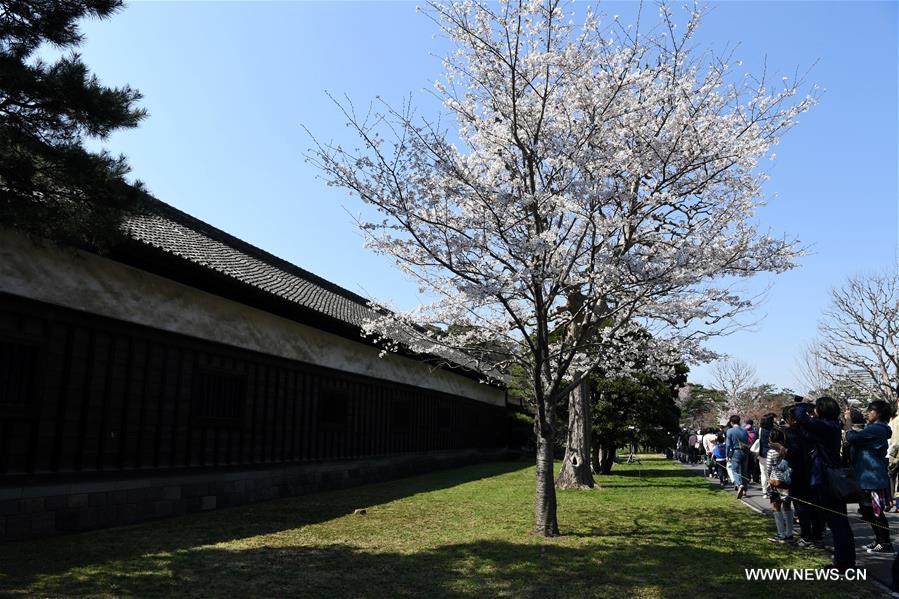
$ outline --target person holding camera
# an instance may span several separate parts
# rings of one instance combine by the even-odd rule
[[[812,503],[816,506],[819,515],[831,530],[834,549],[833,565],[840,570],[854,567],[856,556],[853,533],[848,520],[845,501],[834,495],[826,483],[825,470],[830,466],[840,464],[840,452],[842,444],[842,425],[839,420],[840,408],[836,401],[828,396],[821,396],[815,402],[814,417],[807,413],[797,417],[796,422],[800,429],[807,437],[814,452],[809,473],[809,485],[811,492]]]
[[[847,431],[846,440],[849,447],[852,467],[857,481],[863,492],[859,505],[863,519],[871,525],[876,539],[863,547],[870,553],[893,553],[888,521],[885,514],[891,508],[893,500],[889,481],[887,450],[891,433],[888,423],[892,413],[892,407],[884,400],[876,400],[869,403],[864,417],[856,410],[847,410],[846,416],[852,425],[852,429]]]

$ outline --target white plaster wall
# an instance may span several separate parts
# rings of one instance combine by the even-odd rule
[[[0,291],[143,325],[331,368],[462,396],[496,405],[504,405],[504,391],[402,356],[388,355],[379,359],[377,348],[324,332],[96,255],[46,246],[37,246],[21,235],[7,230],[0,230]]]

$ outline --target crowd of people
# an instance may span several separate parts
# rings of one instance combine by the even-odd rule
[[[820,397],[813,404],[797,396],[780,414],[770,413],[761,416],[757,427],[753,419],[742,423],[740,414],[731,416],[726,424],[704,430],[680,432],[673,457],[687,463],[700,463],[704,455],[707,476],[717,480],[722,487],[732,485],[740,498],[751,491],[759,492],[770,501],[777,532],[768,540],[801,548],[822,547],[826,527],[832,536],[833,566],[839,569],[854,568],[857,550],[847,511],[847,503],[858,503],[858,513],[873,530],[874,540],[861,549],[874,554],[895,554],[886,513],[892,510],[899,511],[897,480],[899,476],[899,421],[892,404],[881,400],[872,401],[863,411],[852,409],[842,410],[832,397]],[[899,571],[898,556],[894,562],[894,579]]]

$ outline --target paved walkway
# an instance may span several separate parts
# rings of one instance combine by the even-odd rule
[[[861,546],[874,541],[872,528],[857,514],[858,504],[849,504],[847,510],[855,539],[857,567],[867,569],[869,580],[873,578],[888,589],[891,585],[893,555],[875,554],[868,554]],[[759,485],[752,485],[741,501],[752,509],[767,516],[772,518],[772,512],[769,501],[763,496]],[[890,523],[892,536],[895,545],[899,548],[899,513],[889,513],[887,517]],[[682,464],[688,469],[700,476],[705,476],[705,466],[701,464],[692,465],[688,464]],[[824,543],[828,552],[832,551],[829,529],[825,534]],[[710,485],[719,486],[718,479],[708,479]],[[725,490],[735,495],[735,490],[729,485]],[[796,551],[816,551],[816,549],[801,549],[797,548]],[[774,534],[774,527],[772,522],[770,533]],[[798,534],[798,526],[794,534]]]

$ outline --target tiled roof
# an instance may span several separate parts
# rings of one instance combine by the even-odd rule
[[[284,299],[302,308],[335,320],[340,326],[347,325],[358,331],[366,321],[376,316],[367,299],[233,236],[154,198],[146,197],[145,209],[127,218],[124,227],[127,235],[133,240],[225,276],[237,283],[250,286],[266,294]],[[417,355],[418,359],[436,362],[478,378],[486,376],[494,384],[501,384],[502,376],[495,372],[485,373],[475,363],[472,357],[460,351],[436,345],[429,355]]]
[[[125,226],[129,236],[137,241],[209,269],[265,292],[355,327],[361,327],[364,320],[374,314],[366,299],[228,234],[206,223],[157,200],[149,200],[149,209],[128,219]]]

